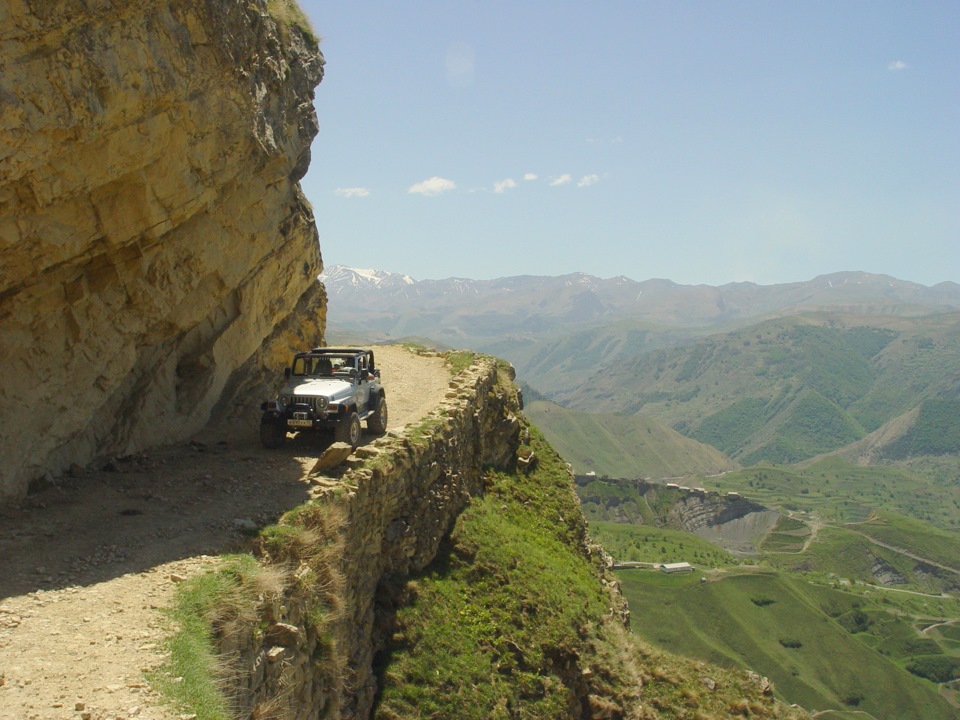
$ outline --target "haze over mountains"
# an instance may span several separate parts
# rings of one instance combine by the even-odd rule
[[[730,283],[722,286],[682,285],[663,279],[636,281],[624,276],[604,279],[581,273],[554,277],[518,276],[487,280],[456,278],[417,281],[405,274],[332,266],[320,276],[329,294],[334,325],[380,332],[394,337],[422,333],[441,341],[487,336],[509,332],[539,334],[560,324],[608,322],[628,318],[665,326],[700,326],[823,310],[879,313],[911,317],[960,308],[960,283],[946,282],[930,287],[886,276],[859,272],[844,272],[821,276],[805,282],[763,286],[748,282]]]
[[[746,465],[762,462],[794,463],[850,446],[847,456],[860,463],[952,452],[960,434],[952,428],[960,387],[960,284],[948,282],[932,287],[862,272],[835,273],[804,282],[766,286],[736,282],[719,287],[679,285],[665,280],[600,279],[583,273],[557,277],[520,276],[481,281],[458,278],[418,281],[400,274],[335,266],[321,275],[329,296],[329,335],[369,342],[409,339],[488,352],[513,362],[532,399],[541,396],[563,407],[548,413],[540,406],[530,406],[535,419],[575,465],[625,474],[639,459],[621,438],[637,433],[635,418],[657,421]],[[678,442],[675,451],[664,451],[669,434],[661,433],[660,458],[640,466],[654,476],[685,473],[702,464],[718,467],[716,458],[691,460],[690,446]],[[606,454],[598,442],[583,443],[590,415],[630,416],[630,420],[602,421],[622,431],[589,431],[608,438]],[[567,443],[552,424],[582,438]],[[580,413],[578,421],[563,417],[562,408]]]

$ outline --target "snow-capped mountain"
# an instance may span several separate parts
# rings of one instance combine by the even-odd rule
[[[416,284],[415,280],[407,275],[372,269],[355,268],[339,265],[335,265],[329,268],[325,268],[318,278],[327,288],[328,294],[333,295],[339,294],[349,289],[358,290],[369,288],[386,291],[397,288],[403,288]]]

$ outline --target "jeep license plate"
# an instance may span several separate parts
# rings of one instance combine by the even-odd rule
[[[290,419],[287,424],[292,427],[312,427],[313,423],[310,419]]]

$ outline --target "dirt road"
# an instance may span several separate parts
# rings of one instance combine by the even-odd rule
[[[198,441],[130,457],[106,461],[28,499],[21,508],[0,509],[0,720],[177,720],[181,714],[157,705],[158,696],[144,679],[144,672],[161,665],[166,624],[163,613],[178,582],[215,564],[217,554],[247,547],[249,530],[273,522],[282,512],[309,499],[307,474],[325,443],[298,437],[276,452],[262,449],[257,442],[257,408],[251,408],[253,421],[246,431],[209,431]],[[375,349],[389,403],[388,431],[396,431],[425,415],[443,399],[451,376],[441,358],[417,356],[397,346]]]

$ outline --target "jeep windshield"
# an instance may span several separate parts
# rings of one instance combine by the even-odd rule
[[[346,375],[354,365],[354,358],[350,356],[330,355],[308,355],[295,357],[291,374],[295,377],[316,376]]]

